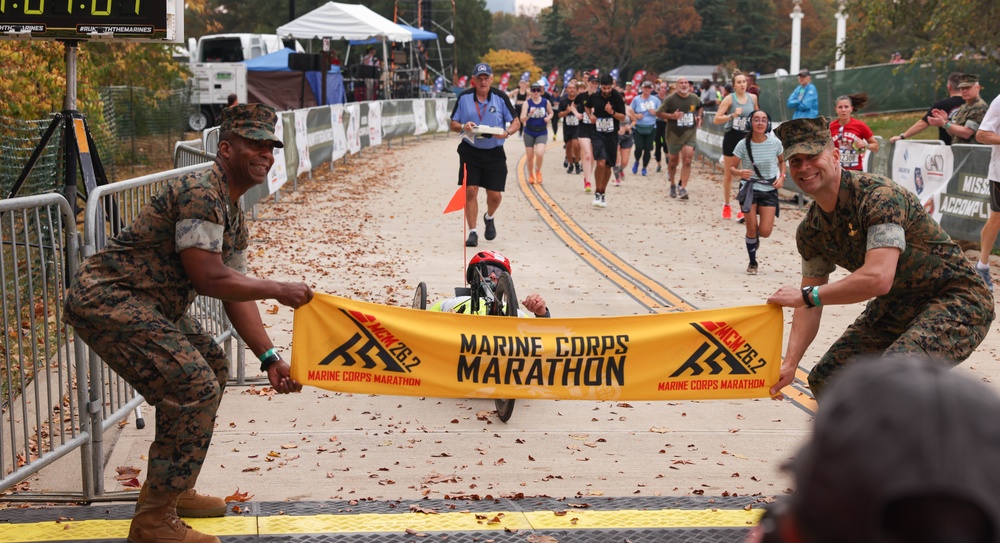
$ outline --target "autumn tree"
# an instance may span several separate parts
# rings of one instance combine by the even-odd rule
[[[492,49],[506,49],[520,51],[528,51],[530,47],[541,35],[536,16],[524,14],[514,15],[502,12],[492,14],[493,23],[492,30]]]
[[[530,53],[507,50],[490,50],[487,54],[482,57],[481,61],[490,65],[493,71],[494,76],[499,79],[500,75],[509,71],[511,75],[511,80],[516,83],[524,72],[530,72],[530,81],[536,81],[542,76],[542,69],[536,65],[533,57]]]
[[[1000,36],[997,32],[996,23],[1000,18],[1000,4],[995,0],[896,0],[889,2],[882,0],[849,0],[848,11],[861,22],[862,36],[852,41],[862,51],[866,50],[865,44],[869,38],[887,34],[894,34],[914,39],[916,43],[914,56],[934,62],[944,62],[958,56],[983,58],[995,64],[1000,64]]]
[[[701,26],[701,20],[694,8],[694,0],[655,1],[643,0],[582,0],[572,5],[570,22],[578,54],[589,67],[601,67],[604,72],[617,67],[623,75],[646,65],[653,65],[662,58],[672,39],[688,35],[699,30]]]

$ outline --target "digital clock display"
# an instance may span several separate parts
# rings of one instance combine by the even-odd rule
[[[0,37],[51,39],[112,39],[121,40],[140,39],[155,40],[174,39],[173,33],[174,13],[168,13],[168,4],[180,3],[180,0],[0,0]]]

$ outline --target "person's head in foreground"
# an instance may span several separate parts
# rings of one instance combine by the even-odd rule
[[[792,461],[796,491],[765,515],[755,534],[764,542],[839,543],[983,543],[1000,541],[1000,398],[986,385],[934,361],[909,357],[859,360],[835,379],[818,413],[812,438]]]

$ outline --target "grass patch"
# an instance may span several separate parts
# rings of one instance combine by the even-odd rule
[[[866,123],[876,136],[880,136],[885,140],[902,133],[923,117],[924,111],[916,112],[881,114],[860,117],[860,120]],[[938,135],[937,128],[929,126],[919,133],[910,136],[908,139],[937,139]]]

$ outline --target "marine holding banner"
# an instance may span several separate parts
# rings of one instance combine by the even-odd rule
[[[984,338],[995,315],[992,295],[965,255],[911,193],[891,180],[877,175],[845,170],[841,167],[839,150],[833,144],[826,119],[798,119],[781,124],[775,131],[782,142],[792,181],[814,199],[795,236],[802,263],[802,286],[782,286],[767,302],[794,308],[793,323],[778,385],[771,390],[775,394],[794,379],[798,365],[820,326],[823,305],[869,301],[863,313],[826,352],[809,374],[809,385],[818,399],[830,378],[858,355],[911,355],[930,356],[957,364],[970,356]],[[830,275],[840,265],[851,274],[831,284]]]
[[[540,319],[459,315],[385,306],[317,294],[311,303],[294,311],[292,376],[301,383],[335,391],[433,397],[604,400],[661,400],[768,397],[770,388],[778,381],[782,332],[782,314],[777,306],[757,306],[654,315],[593,318],[560,318]]]

